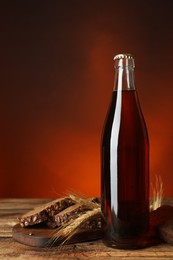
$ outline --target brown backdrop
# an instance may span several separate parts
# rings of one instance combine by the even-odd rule
[[[129,52],[136,57],[136,83],[142,108],[148,127],[151,148],[150,157],[151,182],[155,182],[155,175],[160,175],[164,183],[164,196],[173,196],[172,180],[173,172],[173,118],[172,113],[173,105],[172,101],[173,91],[173,54],[172,50],[173,42],[173,0],[165,0],[139,1],[93,0],[85,1],[77,0],[49,1],[42,0],[20,1],[1,1],[0,6],[0,138],[0,197],[55,197],[70,191],[87,195],[100,195],[100,141],[102,126],[110,99],[114,79],[113,56],[118,53]]]

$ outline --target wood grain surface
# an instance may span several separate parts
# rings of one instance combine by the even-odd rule
[[[165,243],[147,248],[138,250],[124,250],[112,249],[107,247],[103,244],[101,240],[94,241],[90,242],[85,242],[72,244],[59,247],[52,247],[44,248],[27,246],[19,243],[12,238],[12,230],[13,226],[17,223],[17,218],[28,211],[51,200],[49,199],[0,199],[0,259],[23,259],[21,260],[30,259],[86,259],[84,258],[95,259],[96,257],[99,259],[120,259],[137,260],[141,259],[154,260],[159,259],[163,260],[173,259],[173,246]],[[169,204],[173,204],[173,198],[167,201]]]

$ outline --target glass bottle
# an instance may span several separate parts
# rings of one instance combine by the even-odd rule
[[[110,106],[105,123],[102,139],[101,156],[101,186],[102,208],[103,217],[104,243],[110,247],[129,249],[144,247],[147,242],[147,237],[149,226],[149,141],[146,126],[139,102],[135,86],[134,75],[134,60],[131,54],[119,54],[114,57],[115,63],[115,82]]]

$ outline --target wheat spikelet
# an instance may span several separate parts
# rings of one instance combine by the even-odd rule
[[[150,209],[151,211],[155,210],[161,206],[163,197],[163,183],[161,177],[162,176],[156,176],[155,178],[156,182],[155,180],[155,184],[154,188],[152,184],[153,193],[153,197],[152,200],[150,204]]]
[[[69,198],[77,204],[82,205],[80,206],[85,206],[91,209],[97,208],[100,207],[100,204],[94,201],[94,198],[83,198],[73,194],[71,194],[70,193]]]

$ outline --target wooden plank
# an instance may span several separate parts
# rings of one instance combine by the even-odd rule
[[[22,215],[36,207],[48,202],[53,199],[1,199],[0,202],[0,237],[12,237],[12,227],[18,223],[17,218],[18,217]]]
[[[10,257],[21,259],[36,259],[58,259],[56,258],[65,259],[82,259],[87,258],[94,259],[97,257],[103,259],[109,259],[111,256],[117,259],[140,260],[145,259],[149,260],[150,259],[154,260],[158,259],[163,260],[173,259],[173,250],[172,246],[165,244],[149,248],[137,250],[122,250],[112,249],[105,246],[103,244],[101,241],[93,242],[78,243],[73,245],[66,245],[62,247],[38,248],[26,246],[22,244],[15,242],[13,239],[7,238],[4,239],[0,238],[0,259],[6,259]]]
[[[112,249],[107,247],[100,241],[80,243],[58,247],[42,248],[26,246],[15,241],[12,237],[12,228],[17,222],[17,217],[22,214],[34,208],[51,200],[52,199],[1,199],[0,202],[0,259],[4,259],[15,258],[23,260],[28,259],[57,259],[58,257],[61,259],[82,259],[86,258],[95,259],[97,257],[103,259],[109,259],[112,257],[117,259],[140,260],[144,259],[151,260],[149,259],[156,260],[163,260],[173,259],[173,246],[166,244],[162,244],[148,248],[137,250],[124,250]],[[167,204],[173,204],[171,199],[167,200]]]
[[[18,222],[16,221],[13,222],[13,221],[8,222],[7,220],[5,223],[5,219],[3,222],[1,219],[0,224],[0,237],[12,237],[12,230],[13,226]]]
[[[21,214],[22,215],[28,211],[26,210],[19,210],[16,212],[11,212],[10,208],[8,211],[4,210],[6,211],[0,210],[0,237],[12,237],[12,230],[13,226],[17,224],[18,223],[17,216],[18,218]]]
[[[36,198],[28,199],[17,199],[13,198],[15,199],[0,199],[0,210],[6,210],[10,209],[12,212],[13,210],[15,211],[19,209],[24,209],[29,211],[30,210],[41,205],[50,201],[54,199],[44,199],[46,198],[40,199]]]

